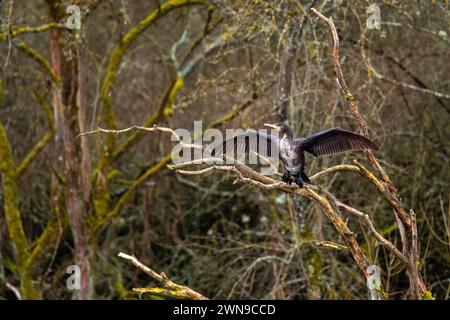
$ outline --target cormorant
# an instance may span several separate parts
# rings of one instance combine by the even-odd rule
[[[310,180],[304,171],[305,158],[304,153],[305,151],[310,153],[316,157],[335,154],[349,150],[378,150],[377,145],[367,138],[359,134],[342,129],[338,127],[327,129],[316,133],[306,138],[294,138],[292,131],[284,122],[277,124],[263,124],[279,132],[280,138],[274,135],[267,135],[257,131],[252,130],[235,136],[223,142],[222,149],[227,153],[233,148],[239,154],[244,152],[247,153],[252,150],[264,156],[273,154],[274,148],[278,148],[278,154],[285,167],[285,172],[282,178],[283,182],[292,184],[292,176],[296,184],[302,187],[304,183],[312,184]],[[212,155],[219,155],[217,147],[213,150]],[[267,142],[262,144],[261,141]]]

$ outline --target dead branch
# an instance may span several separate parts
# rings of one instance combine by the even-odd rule
[[[223,165],[224,160],[219,158],[209,157],[166,166],[179,174],[190,175],[203,175],[215,172],[222,172],[226,171],[235,175],[238,182],[249,184],[264,190],[277,190],[305,197],[315,202],[333,225],[344,240],[347,249],[365,277],[368,277],[367,270],[369,264],[368,259],[359,244],[354,233],[350,230],[337,209],[342,209],[356,217],[366,224],[369,229],[370,234],[382,245],[402,262],[408,270],[409,264],[409,259],[402,253],[388,240],[383,237],[376,229],[368,215],[354,208],[339,201],[333,194],[319,186],[309,186],[302,188],[295,185],[289,185],[261,174],[242,163],[238,163],[233,165]],[[340,165],[328,168],[312,176],[314,180],[322,175],[342,171],[347,171],[357,173],[367,178],[381,193],[385,191],[383,184],[374,175],[358,162],[354,160],[354,165]],[[134,125],[128,128],[117,130],[99,128],[90,132],[80,133],[77,137],[99,133],[116,134],[125,133],[134,130],[141,130],[147,132],[153,132],[158,131],[166,133],[170,133],[186,148],[192,147],[199,148],[203,146],[192,144],[184,144],[174,130],[170,128],[155,126],[150,128]],[[161,291],[150,289],[138,289],[142,292],[155,294]],[[183,168],[206,164],[208,166],[204,168],[198,168],[187,170]],[[263,161],[271,164],[269,159],[262,157]],[[149,271],[151,276],[154,277],[156,273]]]
[[[347,254],[349,253],[349,250],[347,246],[343,245],[330,241],[318,241],[314,244],[317,246],[323,248],[332,249],[336,250],[341,251]]]
[[[295,185],[289,185],[279,181],[274,180],[255,171],[243,164],[238,164],[231,166],[219,166],[217,165],[197,170],[185,170],[175,169],[177,173],[189,175],[200,175],[216,171],[228,171],[232,173],[237,177],[237,181],[252,185],[264,190],[278,190],[291,193],[308,198],[316,203],[327,217],[344,240],[350,252],[352,257],[365,277],[368,277],[367,270],[369,265],[368,260],[357,241],[355,235],[348,227],[342,218],[332,206],[326,197],[322,196],[316,192],[320,189],[312,185],[302,188]],[[177,168],[193,165],[191,161],[190,163],[178,164]]]
[[[117,134],[124,133],[136,130],[144,131],[148,132],[161,131],[159,132],[169,133],[180,143],[183,148],[188,148],[203,149],[203,147],[199,145],[193,144],[188,144],[184,143],[180,137],[173,129],[169,128],[161,127],[154,125],[152,127],[148,127],[133,125],[127,128],[118,130],[106,129],[99,127],[97,129],[79,134],[75,137],[77,138],[98,133],[104,133]]]
[[[108,212],[95,223],[92,228],[94,232],[112,220],[120,211],[122,207],[134,190],[151,176],[158,172],[168,165],[172,157],[172,153],[170,152],[155,164],[148,168],[141,176],[137,177],[130,187],[128,189],[120,198],[111,210]],[[225,115],[214,120],[205,127],[208,129],[215,128],[235,118],[255,101],[257,95],[253,94],[251,99],[246,100],[242,103],[240,103],[231,111]],[[146,130],[151,128],[144,126],[146,133],[153,130]],[[126,132],[134,129],[127,128],[123,131]],[[165,132],[171,132],[169,127]],[[133,139],[130,136],[126,141]],[[93,133],[97,131],[95,129]]]
[[[368,225],[373,235],[393,253],[402,261],[405,266],[410,282],[411,295],[413,299],[419,299],[427,293],[425,285],[421,278],[417,261],[418,257],[417,246],[417,228],[415,218],[411,212],[408,214],[399,199],[396,188],[388,175],[381,166],[371,151],[367,151],[367,157],[369,162],[381,180],[357,162],[354,164],[359,168],[361,173],[369,179],[393,210],[396,218],[401,236],[402,244],[402,255],[396,250],[388,244],[378,239],[378,234],[374,230],[373,224],[369,223]],[[311,10],[322,20],[326,22],[331,32],[333,49],[332,52],[332,58],[335,69],[337,83],[342,93],[345,97],[348,105],[361,129],[364,134],[368,135],[368,128],[367,123],[364,117],[361,113],[353,95],[347,85],[341,67],[339,55],[339,39],[332,17],[328,18],[317,10],[313,8]]]
[[[151,288],[133,288],[133,291],[142,294],[146,293],[147,294],[164,298],[179,299],[202,300],[207,300],[207,298],[189,287],[177,284],[172,281],[166,276],[164,272],[158,273],[156,272],[139,261],[136,257],[120,252],[117,256],[126,260],[145,273],[160,283],[161,287]]]
[[[419,87],[415,85],[406,83],[392,79],[381,74],[368,62],[366,62],[367,65],[370,69],[374,77],[378,79],[404,88],[423,93],[432,95],[438,98],[443,99],[450,99],[450,94],[446,94],[438,91],[426,88]]]

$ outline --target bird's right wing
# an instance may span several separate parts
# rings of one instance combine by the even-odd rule
[[[234,158],[242,156],[246,154],[256,153],[266,158],[279,157],[279,138],[276,136],[253,130],[247,130],[242,133],[234,135],[234,137],[228,139],[216,145],[212,148],[211,155],[214,157],[221,157],[225,154],[226,156]]]
[[[342,152],[349,150],[379,150],[376,144],[362,135],[339,128],[331,128],[314,134],[301,141],[301,148],[317,157],[325,155],[329,155]]]

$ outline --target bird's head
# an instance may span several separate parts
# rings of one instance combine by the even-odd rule
[[[279,122],[281,123],[273,124],[269,124],[267,123],[263,125],[266,126],[276,130],[282,136],[280,137],[284,137],[286,134],[288,137],[292,137],[292,132],[290,128],[283,122]]]

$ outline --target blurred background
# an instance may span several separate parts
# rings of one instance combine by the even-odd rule
[[[119,135],[97,134],[75,139],[78,133],[98,128],[121,129],[134,125],[194,129],[193,122],[202,119],[204,128],[260,128],[263,123],[286,119],[297,136],[305,136],[319,130],[335,126],[358,132],[358,127],[337,86],[331,56],[331,39],[328,27],[309,10],[313,7],[334,19],[341,45],[341,62],[345,78],[368,123],[370,138],[382,147],[377,156],[397,187],[405,208],[413,208],[417,214],[421,273],[427,286],[439,300],[450,296],[450,123],[449,1],[323,1],[265,0],[240,1],[168,0],[38,0],[0,0],[0,176],[0,299],[87,299],[138,299],[132,288],[154,286],[158,283],[116,256],[121,251],[134,255],[157,272],[164,272],[175,282],[186,285],[208,297],[226,299],[369,299],[365,281],[347,253],[316,245],[321,241],[343,242],[320,210],[309,200],[276,191],[266,191],[234,181],[232,174],[214,174],[191,177],[177,174],[167,169],[173,144],[168,134],[130,131]],[[370,183],[353,173],[335,173],[316,180],[343,201],[369,214],[379,232],[395,244],[401,243],[392,208],[385,203]],[[408,282],[403,266],[368,234],[367,228],[351,217],[345,217],[371,263],[381,267],[384,289],[391,300],[408,298]],[[348,153],[331,158],[307,159],[306,171],[310,176],[332,165],[366,159],[362,153]],[[77,264],[82,269],[81,290],[69,290],[66,285],[68,266]],[[379,8],[380,29],[367,22]],[[79,8],[80,28],[74,22]]]

